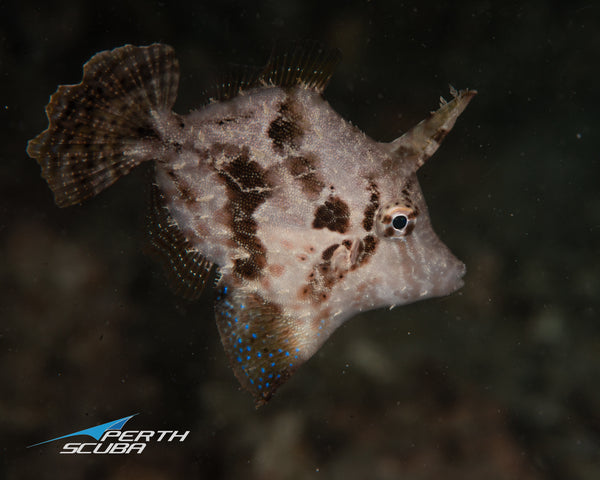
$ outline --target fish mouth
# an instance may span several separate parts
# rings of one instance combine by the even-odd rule
[[[443,296],[448,295],[458,290],[464,286],[464,282],[463,278],[466,273],[466,265],[455,257],[442,269],[439,272],[435,277],[434,283],[435,285],[432,292],[433,296]]]
[[[463,262],[459,261],[460,265],[457,274],[459,280],[464,283],[463,280],[462,280],[466,273],[467,269],[466,270],[466,266]]]
[[[466,273],[466,265],[458,259],[455,259],[455,265],[447,271],[446,276],[446,294],[450,294],[458,290],[464,286],[464,277]]]

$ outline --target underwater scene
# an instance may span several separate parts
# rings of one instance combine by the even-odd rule
[[[591,2],[455,2],[350,1],[78,2],[67,0],[45,4],[0,2],[0,354],[0,478],[128,479],[237,478],[252,479],[598,479],[600,472],[600,157],[594,151],[599,95],[600,7]]]

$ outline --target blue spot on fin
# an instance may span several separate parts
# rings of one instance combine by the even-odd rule
[[[229,358],[231,366],[241,385],[253,395],[257,406],[265,404],[273,394],[297,369],[310,355],[304,355],[305,351],[297,327],[298,323],[296,319],[284,314],[280,305],[264,301],[258,292],[242,292],[226,285],[222,278],[218,286],[219,290],[215,306],[216,321],[224,348]],[[234,324],[228,320],[232,315],[240,320]],[[240,346],[246,354],[240,357]]]

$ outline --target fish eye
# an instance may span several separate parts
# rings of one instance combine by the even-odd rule
[[[391,238],[402,238],[410,234],[414,228],[417,216],[416,210],[407,206],[394,203],[394,204],[386,206],[380,210],[376,218],[377,230],[381,236]]]
[[[403,214],[398,214],[393,218],[392,222],[392,226],[397,230],[401,230],[405,228],[407,226],[408,222],[408,218]]]

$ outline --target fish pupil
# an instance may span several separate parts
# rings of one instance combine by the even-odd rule
[[[397,230],[401,230],[405,228],[408,223],[408,218],[404,215],[398,215],[393,218],[392,223],[393,227]]]

